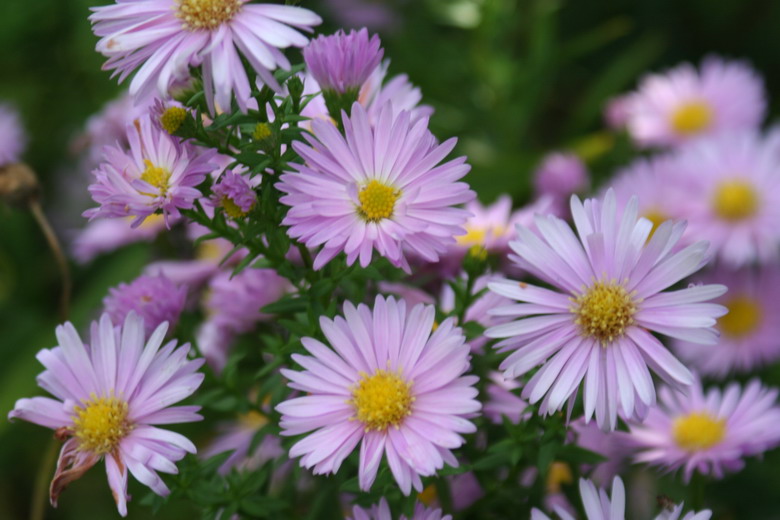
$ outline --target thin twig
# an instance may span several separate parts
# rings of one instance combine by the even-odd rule
[[[56,459],[57,452],[57,448],[60,443],[53,437],[50,441],[40,467],[36,476],[32,497],[30,516],[30,520],[43,520],[48,502],[48,483],[51,477]]]
[[[37,198],[30,200],[29,206],[30,210],[42,231],[52,252],[58,266],[60,272],[62,288],[60,303],[60,316],[63,321],[67,320],[69,315],[69,307],[71,292],[71,281],[68,263],[59,241],[55,233],[43,211]]]

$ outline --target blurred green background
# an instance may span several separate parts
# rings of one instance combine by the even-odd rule
[[[601,0],[597,2],[538,0],[398,0],[394,1],[304,0],[303,5],[323,14],[326,33],[346,23],[377,22],[371,26],[381,34],[393,74],[406,73],[423,91],[424,101],[437,109],[431,127],[440,138],[459,136],[459,152],[469,156],[473,169],[468,179],[484,201],[491,201],[500,193],[509,191],[520,205],[529,197],[529,174],[543,153],[559,148],[611,149],[588,165],[601,178],[627,157],[624,142],[603,133],[602,110],[606,99],[631,88],[645,71],[662,69],[682,61],[697,61],[709,52],[747,59],[765,76],[772,115],[778,107],[773,97],[780,88],[780,56],[776,44],[780,18],[780,2],[769,0]],[[103,59],[93,51],[96,39],[88,28],[89,0],[6,0],[0,3],[0,99],[18,106],[31,139],[24,159],[38,172],[44,187],[44,204],[67,245],[85,199],[70,194],[86,191],[85,172],[79,172],[68,148],[88,117],[122,90],[100,67]],[[53,346],[59,288],[57,271],[39,231],[28,213],[0,206],[0,519],[27,518],[37,471],[50,445],[50,431],[24,423],[11,425],[4,418],[16,399],[38,393],[34,378],[40,369],[33,355],[41,348]],[[779,518],[780,456],[773,452],[762,464],[752,460],[745,472],[716,484],[710,494],[717,518]],[[80,328],[94,315],[108,287],[135,277],[151,255],[141,244],[101,258],[87,268],[73,266],[75,287],[72,318]],[[117,516],[101,469],[97,467],[62,496],[60,510],[47,509],[46,518],[112,518]],[[136,503],[146,492],[131,485],[136,497],[129,518],[148,518],[151,510]],[[186,505],[163,509],[158,518],[178,518],[187,511]],[[768,382],[779,384],[780,379],[768,373]]]

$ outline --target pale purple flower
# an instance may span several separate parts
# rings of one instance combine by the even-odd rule
[[[549,196],[554,202],[554,207],[558,216],[563,216],[566,208],[566,203],[571,195],[587,191],[590,185],[590,178],[586,166],[579,157],[571,153],[557,152],[547,154],[533,173],[535,193],[539,197]]]
[[[603,115],[606,123],[612,130],[621,130],[625,128],[628,120],[628,105],[630,102],[631,94],[617,96],[608,100],[604,108]]]
[[[571,422],[570,429],[575,435],[573,440],[576,445],[601,455],[607,459],[592,466],[583,468],[583,473],[587,473],[590,478],[598,485],[602,486],[606,485],[626,467],[630,451],[626,446],[624,432],[604,432],[593,423],[586,424],[582,419]]]
[[[641,146],[663,146],[676,145],[700,136],[710,136],[724,130],[740,130],[757,129],[766,112],[766,99],[763,81],[748,64],[738,61],[730,61],[711,56],[704,59],[698,71],[693,65],[685,63],[663,73],[649,75],[642,80],[637,91],[631,94],[625,105],[627,129],[632,138]]]
[[[310,41],[303,51],[303,55],[309,72],[315,79],[323,90],[331,91],[342,94],[353,90],[356,94],[364,83],[381,62],[384,52],[382,48],[379,36],[375,34],[369,37],[368,31],[364,28],[357,31],[353,30],[346,34],[342,29],[329,36],[322,35]]]
[[[122,283],[115,287],[109,289],[109,294],[104,298],[103,303],[106,312],[114,323],[121,323],[133,311],[143,319],[145,327],[145,333],[148,337],[161,323],[167,322],[170,330],[175,329],[187,298],[187,287],[179,286],[164,276],[152,276],[142,275],[128,284]]]
[[[139,227],[131,227],[131,220],[120,218],[99,218],[89,221],[86,226],[77,233],[73,241],[72,252],[75,259],[82,264],[90,262],[96,257],[104,253],[110,252],[132,243],[139,242],[152,242],[165,228],[165,223],[162,215],[149,215]]]
[[[272,316],[260,312],[261,308],[280,299],[290,289],[290,283],[271,269],[246,268],[234,277],[231,271],[221,271],[210,279],[206,299],[204,303],[207,318],[198,330],[197,343],[200,351],[215,370],[221,371],[224,367],[234,339],[238,335],[251,331],[257,323],[268,320]]]
[[[705,393],[698,379],[685,393],[664,387],[659,391],[660,402],[650,410],[644,423],[629,422],[630,434],[628,439],[635,451],[634,460],[656,466],[669,473],[682,468],[684,481],[688,483],[695,472],[720,479],[727,473],[741,470],[744,466],[744,457],[758,456],[780,444],[780,430],[776,427],[780,420],[780,408],[776,404],[778,390],[764,387],[759,380],[754,379],[743,389],[736,383],[729,384],[724,391],[714,388]]]
[[[365,107],[370,121],[374,122],[378,120],[383,107],[387,104],[391,104],[396,114],[402,111],[409,111],[411,123],[423,118],[430,118],[434,111],[430,105],[421,105],[422,95],[420,89],[412,84],[406,74],[397,75],[385,82],[389,65],[389,60],[384,60],[373,72],[361,89],[358,102]]]
[[[671,167],[678,178],[674,185],[682,192],[675,196],[679,207],[678,214],[688,221],[688,235],[709,241],[714,253],[726,264],[737,267],[756,261],[767,263],[777,259],[780,245],[780,179],[777,172],[780,167],[780,156],[777,152],[777,136],[764,137],[754,132],[726,133],[685,146],[674,159]]]
[[[314,136],[306,136],[308,143],[295,142],[292,147],[305,159],[305,164],[290,164],[297,171],[284,174],[275,187],[286,194],[279,200],[290,208],[283,222],[289,227],[288,234],[311,248],[323,245],[314,262],[314,268],[319,269],[339,253],[344,252],[350,265],[360,258],[360,265],[364,267],[370,263],[374,249],[394,265],[409,269],[403,250],[408,249],[434,263],[458,234],[462,234],[467,211],[452,206],[470,201],[475,195],[464,182],[456,182],[470,170],[463,157],[439,164],[455,146],[455,138],[439,145],[427,128],[427,118],[411,123],[408,111],[395,115],[388,104],[381,112],[375,126],[370,125],[365,110],[355,102],[351,118],[343,115],[344,137],[333,124],[320,120],[312,121]]]
[[[457,467],[458,462],[451,451],[466,442],[460,434],[472,433],[477,429],[467,418],[480,410],[475,384],[478,377],[464,375],[469,368],[469,349],[461,330],[455,326],[452,318],[446,319],[434,330],[435,307],[419,305],[408,311],[404,301],[377,296],[373,309],[363,304],[356,307],[348,302],[344,304],[344,317],[320,318],[320,326],[331,347],[307,336],[300,341],[311,356],[293,355],[293,360],[304,367],[304,371],[281,370],[291,388],[310,394],[284,401],[276,407],[281,414],[282,436],[310,433],[290,448],[290,457],[301,457],[301,465],[313,469],[315,474],[336,473],[345,459],[360,442],[359,485],[364,492],[371,488],[384,453],[392,474],[404,494],[409,495],[412,488],[422,492],[421,476],[432,476],[446,464]]]
[[[382,497],[379,503],[374,505],[369,509],[362,508],[358,506],[353,506],[352,511],[352,515],[347,519],[352,520],[394,520],[394,519],[386,499]],[[397,516],[397,520],[452,520],[452,515],[443,515],[442,509],[437,509],[429,508],[418,502],[417,501],[411,518],[404,515]]]
[[[727,374],[749,372],[780,359],[780,320],[776,319],[780,312],[780,302],[777,297],[780,292],[780,269],[775,265],[762,267],[746,268],[736,271],[720,268],[702,275],[697,281],[704,283],[720,283],[729,287],[729,292],[715,301],[728,309],[729,313],[719,318],[716,327],[720,332],[718,344],[705,346],[680,340],[673,342],[674,349],[678,356],[703,375],[724,378]]]
[[[90,218],[134,216],[133,227],[140,225],[145,218],[161,211],[169,228],[172,219],[181,217],[180,209],[191,209],[196,199],[202,196],[197,187],[216,166],[213,162],[217,151],[196,148],[161,130],[152,123],[148,116],[127,127],[129,151],[117,146],[104,148],[104,163],[93,172],[95,182],[88,187],[92,197],[101,206],[85,211],[83,215]]]
[[[640,417],[655,401],[655,388],[648,367],[670,384],[680,387],[693,383],[692,375],[651,332],[705,344],[717,343],[716,319],[727,311],[722,306],[705,302],[724,293],[726,288],[719,285],[698,286],[667,292],[663,291],[703,267],[708,244],[701,241],[676,252],[674,248],[685,230],[685,223],[665,222],[650,236],[653,226],[651,221],[638,217],[638,199],[632,198],[621,213],[617,211],[615,194],[610,189],[602,200],[592,199],[583,202],[572,196],[571,209],[577,234],[562,220],[552,215],[536,217],[537,233],[518,225],[518,240],[509,244],[516,254],[512,259],[534,276],[554,287],[550,289],[510,280],[490,283],[490,290],[522,303],[496,308],[495,315],[517,317],[516,321],[492,327],[484,333],[490,338],[507,338],[497,344],[500,351],[513,351],[500,365],[507,378],[516,378],[540,366],[524,387],[522,397],[533,403],[541,401],[540,413],[552,414],[562,409],[567,400],[575,398],[581,382],[584,388],[584,415],[587,423],[595,414],[598,425],[606,430],[615,430],[618,413],[626,417]]]
[[[515,391],[521,388],[521,384],[513,379],[505,379],[501,373],[496,371],[491,371],[489,375],[490,382],[486,385],[485,390],[487,397],[483,406],[483,415],[495,424],[502,424],[505,417],[514,424],[519,424],[521,420],[526,419],[529,415],[527,401],[521,399]]]
[[[57,438],[64,441],[49,494],[54,506],[62,490],[100,460],[104,458],[109,483],[120,514],[126,516],[128,472],[159,495],[167,495],[170,491],[156,472],[177,473],[175,462],[181,460],[187,452],[195,453],[195,446],[183,435],[153,425],[199,421],[198,406],[170,406],[192,394],[202,382],[203,374],[196,372],[204,360],[188,360],[189,344],[176,348],[176,339],[163,345],[168,323],[161,324],[146,342],[143,319],[131,312],[120,327],[115,327],[106,313],[98,322],[92,323],[90,344],[84,343],[70,322],[56,328],[58,347],[39,351],[37,358],[47,369],[38,376],[39,385],[54,396],[19,399],[8,419],[21,419],[53,429]]]
[[[111,5],[95,7],[90,17],[94,33],[101,38],[95,49],[109,59],[102,68],[114,71],[121,81],[137,70],[128,90],[137,99],[142,99],[157,91],[162,98],[168,97],[168,89],[174,82],[189,77],[189,67],[202,67],[203,84],[208,104],[213,114],[216,108],[230,110],[232,94],[242,111],[247,110],[252,88],[241,60],[243,56],[257,74],[259,81],[278,91],[280,87],[271,72],[278,67],[289,69],[291,64],[280,50],[291,46],[304,47],[308,39],[298,31],[309,31],[321,22],[320,17],[308,10],[294,6],[248,3],[244,0],[128,0]]]
[[[27,143],[27,137],[23,127],[17,110],[11,105],[4,103],[0,103],[0,167],[19,161]]]
[[[209,202],[215,207],[222,207],[226,214],[230,217],[236,219],[245,217],[250,212],[257,202],[257,195],[250,184],[244,176],[230,171],[226,171],[221,175],[216,183],[212,187],[212,196]]]
[[[268,422],[268,417],[256,411],[250,411],[235,421],[220,425],[219,433],[199,455],[203,460],[224,452],[231,452],[230,456],[223,463],[218,470],[220,474],[225,475],[233,469],[241,471],[254,471],[261,467],[267,462],[278,458],[284,454],[280,438],[274,435],[266,434],[260,442],[252,449],[253,440],[258,433]]]

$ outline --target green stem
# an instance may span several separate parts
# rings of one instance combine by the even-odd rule
[[[37,473],[33,490],[30,514],[30,520],[43,520],[47,503],[48,485],[56,460],[57,450],[59,443],[56,439],[52,438],[49,443],[42,461]]]

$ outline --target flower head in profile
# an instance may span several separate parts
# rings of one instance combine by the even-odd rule
[[[357,31],[353,30],[346,34],[342,29],[329,36],[321,35],[312,41],[303,49],[303,54],[308,70],[317,82],[321,89],[341,94],[353,91],[356,95],[361,87],[381,62],[384,52],[378,35],[369,36],[368,30],[364,28]]]
[[[207,101],[213,113],[217,106],[224,110],[230,110],[232,96],[243,111],[247,110],[252,87],[242,64],[242,57],[251,65],[261,82],[277,90],[281,88],[271,72],[279,67],[289,69],[291,64],[280,50],[291,46],[304,47],[308,40],[300,31],[309,31],[321,22],[320,17],[308,10],[292,6],[250,3],[246,0],[119,0],[117,4],[95,7],[90,17],[94,33],[101,38],[95,49],[108,58],[103,68],[114,72],[123,82],[133,71],[137,71],[130,85],[130,93],[137,99],[143,99],[156,92],[165,99],[173,82],[189,77],[189,67],[202,66],[203,85]]]
[[[689,482],[694,472],[721,478],[727,473],[741,470],[744,466],[744,457],[760,455],[780,444],[780,432],[776,426],[780,420],[780,408],[776,403],[778,390],[765,388],[758,380],[751,380],[743,390],[737,383],[730,383],[724,391],[714,388],[705,393],[700,382],[696,382],[684,393],[665,387],[660,390],[660,403],[652,408],[643,424],[631,422],[629,441],[634,449],[634,460],[656,466],[670,472],[682,468],[684,481]]]
[[[577,155],[570,153],[557,152],[546,155],[534,173],[534,186],[536,195],[540,197],[547,196],[553,200],[556,212],[559,216],[563,216],[566,208],[566,203],[572,194],[581,193],[588,189],[590,182],[590,177],[585,164]]]
[[[18,113],[15,108],[8,104],[0,103],[0,167],[13,163],[18,162],[26,146],[27,138]]]
[[[268,424],[268,418],[262,413],[252,410],[238,418],[236,421],[220,424],[218,428],[218,434],[199,455],[203,460],[225,452],[230,452],[230,456],[221,465],[218,470],[220,474],[225,475],[233,469],[241,471],[255,471],[269,461],[277,458],[284,454],[279,436],[266,434],[259,443],[253,443],[254,439],[263,427]]]
[[[679,340],[673,342],[674,350],[680,358],[703,375],[722,378],[729,374],[750,372],[780,358],[780,321],[774,318],[780,314],[780,303],[777,298],[780,287],[780,270],[775,265],[734,271],[722,267],[702,275],[697,281],[704,283],[719,283],[729,287],[729,292],[715,301],[727,307],[729,313],[718,319],[716,327],[720,332],[720,341],[715,345],[702,345]]]
[[[763,81],[750,66],[742,62],[724,60],[717,57],[708,57],[703,61],[699,70],[687,63],[678,66],[664,73],[649,75],[642,80],[637,91],[629,96],[623,107],[626,124],[631,137],[641,146],[663,146],[676,145],[695,138],[714,135],[724,130],[736,130],[757,129],[765,115],[766,103]]]
[[[505,417],[514,424],[518,424],[529,415],[527,402],[519,397],[515,391],[521,388],[521,384],[514,379],[506,380],[500,372],[492,371],[489,375],[490,383],[486,384],[485,391],[487,397],[484,402],[483,411],[484,416],[495,424],[502,424]]]
[[[625,520],[626,498],[625,488],[621,478],[616,476],[612,482],[611,498],[604,489],[598,489],[590,480],[580,479],[579,486],[582,502],[587,520]],[[683,503],[673,507],[672,511],[666,510],[661,512],[654,520],[678,520],[683,509]],[[690,512],[681,520],[709,520],[711,516],[711,511],[705,510],[698,513]],[[575,517],[561,507],[555,506],[555,511],[560,520],[575,520]],[[531,520],[551,520],[548,516],[537,509],[532,509]]]
[[[103,301],[105,310],[113,322],[122,324],[129,313],[134,312],[144,319],[145,333],[148,337],[161,324],[166,321],[171,330],[175,328],[185,304],[187,293],[187,288],[176,284],[163,275],[154,276],[142,275],[128,284],[122,283],[116,287],[109,289],[109,294]]]
[[[199,421],[198,406],[171,406],[192,394],[202,382],[203,374],[196,372],[204,360],[188,360],[189,344],[177,348],[175,339],[163,345],[167,324],[161,324],[145,342],[144,320],[130,312],[121,327],[115,327],[106,313],[92,325],[90,343],[85,345],[70,322],[56,328],[58,347],[39,351],[37,358],[47,369],[38,376],[38,384],[55,397],[36,397],[18,400],[8,418],[25,420],[56,430],[55,437],[64,441],[50,489],[50,500],[55,507],[61,491],[101,459],[105,461],[108,482],[121,515],[126,516],[128,472],[159,495],[167,495],[170,491],[156,472],[177,473],[175,462],[183,458],[187,452],[195,453],[195,446],[184,436],[154,425]]]
[[[181,217],[180,209],[189,209],[193,207],[195,199],[202,195],[196,187],[218,166],[213,162],[217,151],[196,148],[168,134],[153,124],[148,116],[127,127],[129,151],[115,146],[104,148],[104,161],[93,173],[96,181],[88,187],[92,197],[100,206],[86,211],[83,215],[90,218],[134,216],[133,227],[140,225],[146,217],[158,212],[163,214],[169,228],[171,219]]]
[[[301,457],[301,465],[313,469],[315,474],[335,473],[360,442],[359,485],[364,492],[371,488],[384,455],[393,476],[404,494],[408,495],[412,488],[422,492],[421,476],[432,476],[446,464],[457,467],[457,461],[451,451],[465,442],[461,434],[474,432],[476,428],[467,418],[481,409],[474,385],[478,377],[464,375],[469,368],[469,349],[461,330],[455,327],[453,318],[445,320],[434,330],[435,307],[419,305],[408,310],[404,301],[378,296],[372,309],[363,304],[356,307],[347,301],[344,306],[344,317],[320,318],[320,326],[331,347],[311,338],[303,338],[302,343],[311,356],[293,355],[293,359],[303,367],[304,371],[282,370],[291,388],[309,394],[282,402],[276,408],[281,414],[282,435],[308,434],[291,448],[290,457]]]
[[[427,127],[427,118],[412,123],[408,112],[395,113],[390,105],[385,105],[374,126],[370,125],[365,110],[355,102],[350,118],[343,114],[344,135],[331,123],[321,120],[312,121],[314,136],[306,136],[308,144],[296,142],[292,145],[306,163],[290,165],[297,171],[284,174],[275,187],[286,194],[279,200],[290,208],[283,222],[289,227],[288,234],[311,247],[323,246],[313,264],[318,270],[339,253],[345,252],[349,266],[359,258],[361,267],[370,264],[374,249],[394,265],[408,269],[404,248],[434,263],[459,234],[464,234],[463,225],[469,213],[453,206],[470,201],[475,195],[464,182],[456,182],[470,170],[463,157],[439,164],[455,146],[455,138],[439,145]]]
[[[155,214],[147,217],[139,227],[131,227],[131,221],[125,218],[97,218],[88,222],[86,226],[77,233],[72,244],[72,254],[79,263],[88,263],[98,256],[136,242],[151,242],[165,229],[164,216]]]
[[[374,505],[369,510],[358,506],[353,506],[352,511],[352,515],[347,518],[350,520],[395,520],[386,499],[382,497],[379,503]],[[452,515],[443,515],[442,509],[429,508],[417,501],[411,518],[404,515],[397,516],[398,520],[452,520]]]
[[[677,179],[673,185],[680,192],[677,196],[679,218],[687,219],[689,236],[708,240],[717,258],[732,267],[739,267],[752,262],[768,263],[778,258],[780,237],[780,184],[778,177],[780,158],[778,151],[778,134],[771,134],[765,137],[753,132],[726,133],[685,146],[674,159],[671,166]]]
[[[219,179],[212,188],[212,196],[210,200],[211,205],[215,207],[221,207],[230,218],[237,219],[245,217],[254,207],[257,202],[257,195],[250,184],[244,176],[230,171],[226,171],[221,175]]]
[[[592,199],[583,202],[572,196],[571,208],[577,235],[563,220],[551,215],[536,217],[537,233],[518,225],[518,239],[509,245],[517,255],[512,257],[523,269],[552,286],[554,290],[509,280],[490,283],[490,290],[522,303],[496,308],[493,313],[518,319],[492,327],[485,332],[488,337],[505,339],[496,345],[503,351],[513,351],[500,365],[507,378],[516,378],[539,366],[524,388],[522,396],[532,403],[541,402],[540,412],[554,414],[584,385],[584,413],[586,422],[594,416],[602,429],[614,431],[619,413],[626,417],[640,417],[655,401],[655,388],[650,369],[670,384],[681,387],[693,383],[693,376],[650,331],[697,343],[714,344],[717,340],[716,319],[727,311],[722,306],[705,302],[725,293],[725,286],[709,285],[666,291],[670,287],[700,269],[706,261],[707,243],[699,242],[679,250],[674,248],[683,233],[686,224],[668,221],[660,225],[650,237],[653,225],[649,220],[638,217],[638,201],[633,197],[622,212],[617,211],[615,194],[610,189],[602,200]]]

